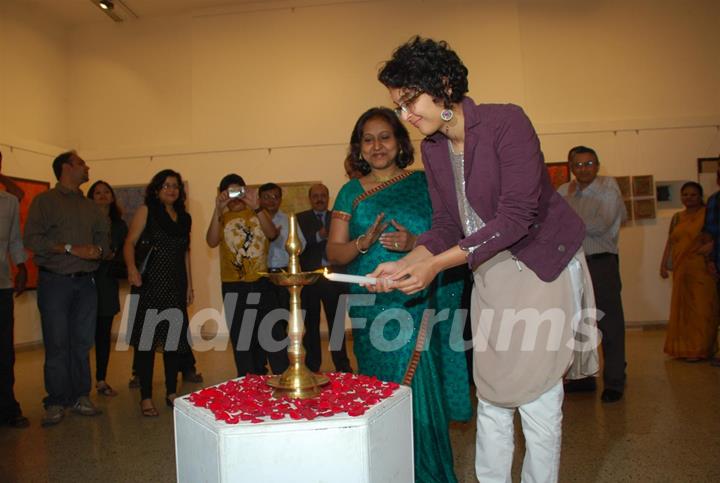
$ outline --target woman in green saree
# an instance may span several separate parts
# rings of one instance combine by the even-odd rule
[[[353,345],[360,373],[375,376],[382,380],[402,382],[414,352],[424,311],[449,309],[448,315],[435,325],[430,325],[412,381],[414,434],[415,477],[417,482],[456,482],[448,430],[449,420],[468,420],[471,416],[467,371],[462,341],[462,323],[453,323],[463,290],[463,271],[452,271],[444,274],[435,285],[418,294],[408,296],[398,291],[375,295],[374,305],[351,306],[350,315],[353,320]],[[365,175],[345,184],[339,192],[334,208],[327,248],[328,259],[332,264],[346,265],[349,273],[363,275],[370,272],[381,262],[397,260],[414,247],[416,236],[430,228],[432,211],[424,172],[405,170],[413,161],[413,148],[407,131],[392,111],[386,108],[372,108],[358,119],[351,136],[351,156],[354,167]],[[358,285],[351,285],[351,294],[368,294],[366,289]]]

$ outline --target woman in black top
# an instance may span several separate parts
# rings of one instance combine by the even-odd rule
[[[109,220],[111,226],[110,235],[110,250],[103,258],[98,269],[94,275],[97,292],[97,320],[95,337],[96,357],[96,387],[98,394],[106,396],[116,396],[117,392],[105,381],[110,353],[111,331],[114,316],[120,311],[118,278],[124,278],[124,265],[122,249],[128,230],[126,223],[122,220],[113,189],[107,182],[101,180],[94,183],[88,191],[87,197],[92,199]]]
[[[154,354],[155,350],[163,351],[166,391],[166,405],[171,406],[176,396],[177,384],[177,374],[180,369],[181,354],[190,354],[187,306],[192,303],[193,295],[189,255],[191,219],[185,208],[185,192],[181,175],[173,170],[163,170],[155,175],[146,189],[145,202],[134,215],[125,244],[124,252],[128,270],[128,279],[132,286],[131,294],[138,297],[134,321],[131,332],[131,343],[135,349],[138,376],[140,380],[141,398],[141,408],[144,416],[158,416],[152,400],[152,381]],[[135,255],[137,242],[153,247],[144,271],[141,275]]]

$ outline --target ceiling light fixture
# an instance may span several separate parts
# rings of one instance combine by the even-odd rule
[[[114,7],[112,0],[100,0],[99,3],[100,8],[104,10],[112,10]]]

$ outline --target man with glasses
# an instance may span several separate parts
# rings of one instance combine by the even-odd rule
[[[289,256],[285,246],[289,233],[289,216],[279,209],[282,203],[282,188],[274,183],[267,183],[260,186],[259,195],[260,206],[266,211],[277,231],[277,236],[269,242],[267,262],[269,272],[276,272],[287,271]],[[290,305],[290,296],[287,288],[270,284],[270,290],[274,291],[277,299],[277,307],[289,311]],[[273,332],[275,339],[287,337],[287,315],[283,321],[278,322]],[[300,241],[303,250],[306,244],[302,233],[299,229],[297,233]]]
[[[625,340],[625,323],[621,295],[621,280],[619,270],[618,247],[619,230],[627,215],[621,192],[614,177],[598,176],[599,160],[595,150],[584,146],[576,146],[569,151],[568,161],[575,180],[561,186],[558,190],[586,224],[586,235],[583,246],[593,284],[596,303],[599,315],[598,327],[602,333],[602,347],[604,358],[603,378],[604,384],[601,400],[607,403],[619,401],[623,395],[626,377]],[[595,378],[586,378],[565,383],[565,392],[595,391]]]

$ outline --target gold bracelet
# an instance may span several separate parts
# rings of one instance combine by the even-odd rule
[[[365,234],[361,234],[358,238],[355,239],[355,244],[356,248],[360,254],[364,254],[368,252],[369,248],[368,248],[364,250],[361,249],[359,243],[361,239],[365,238]]]

